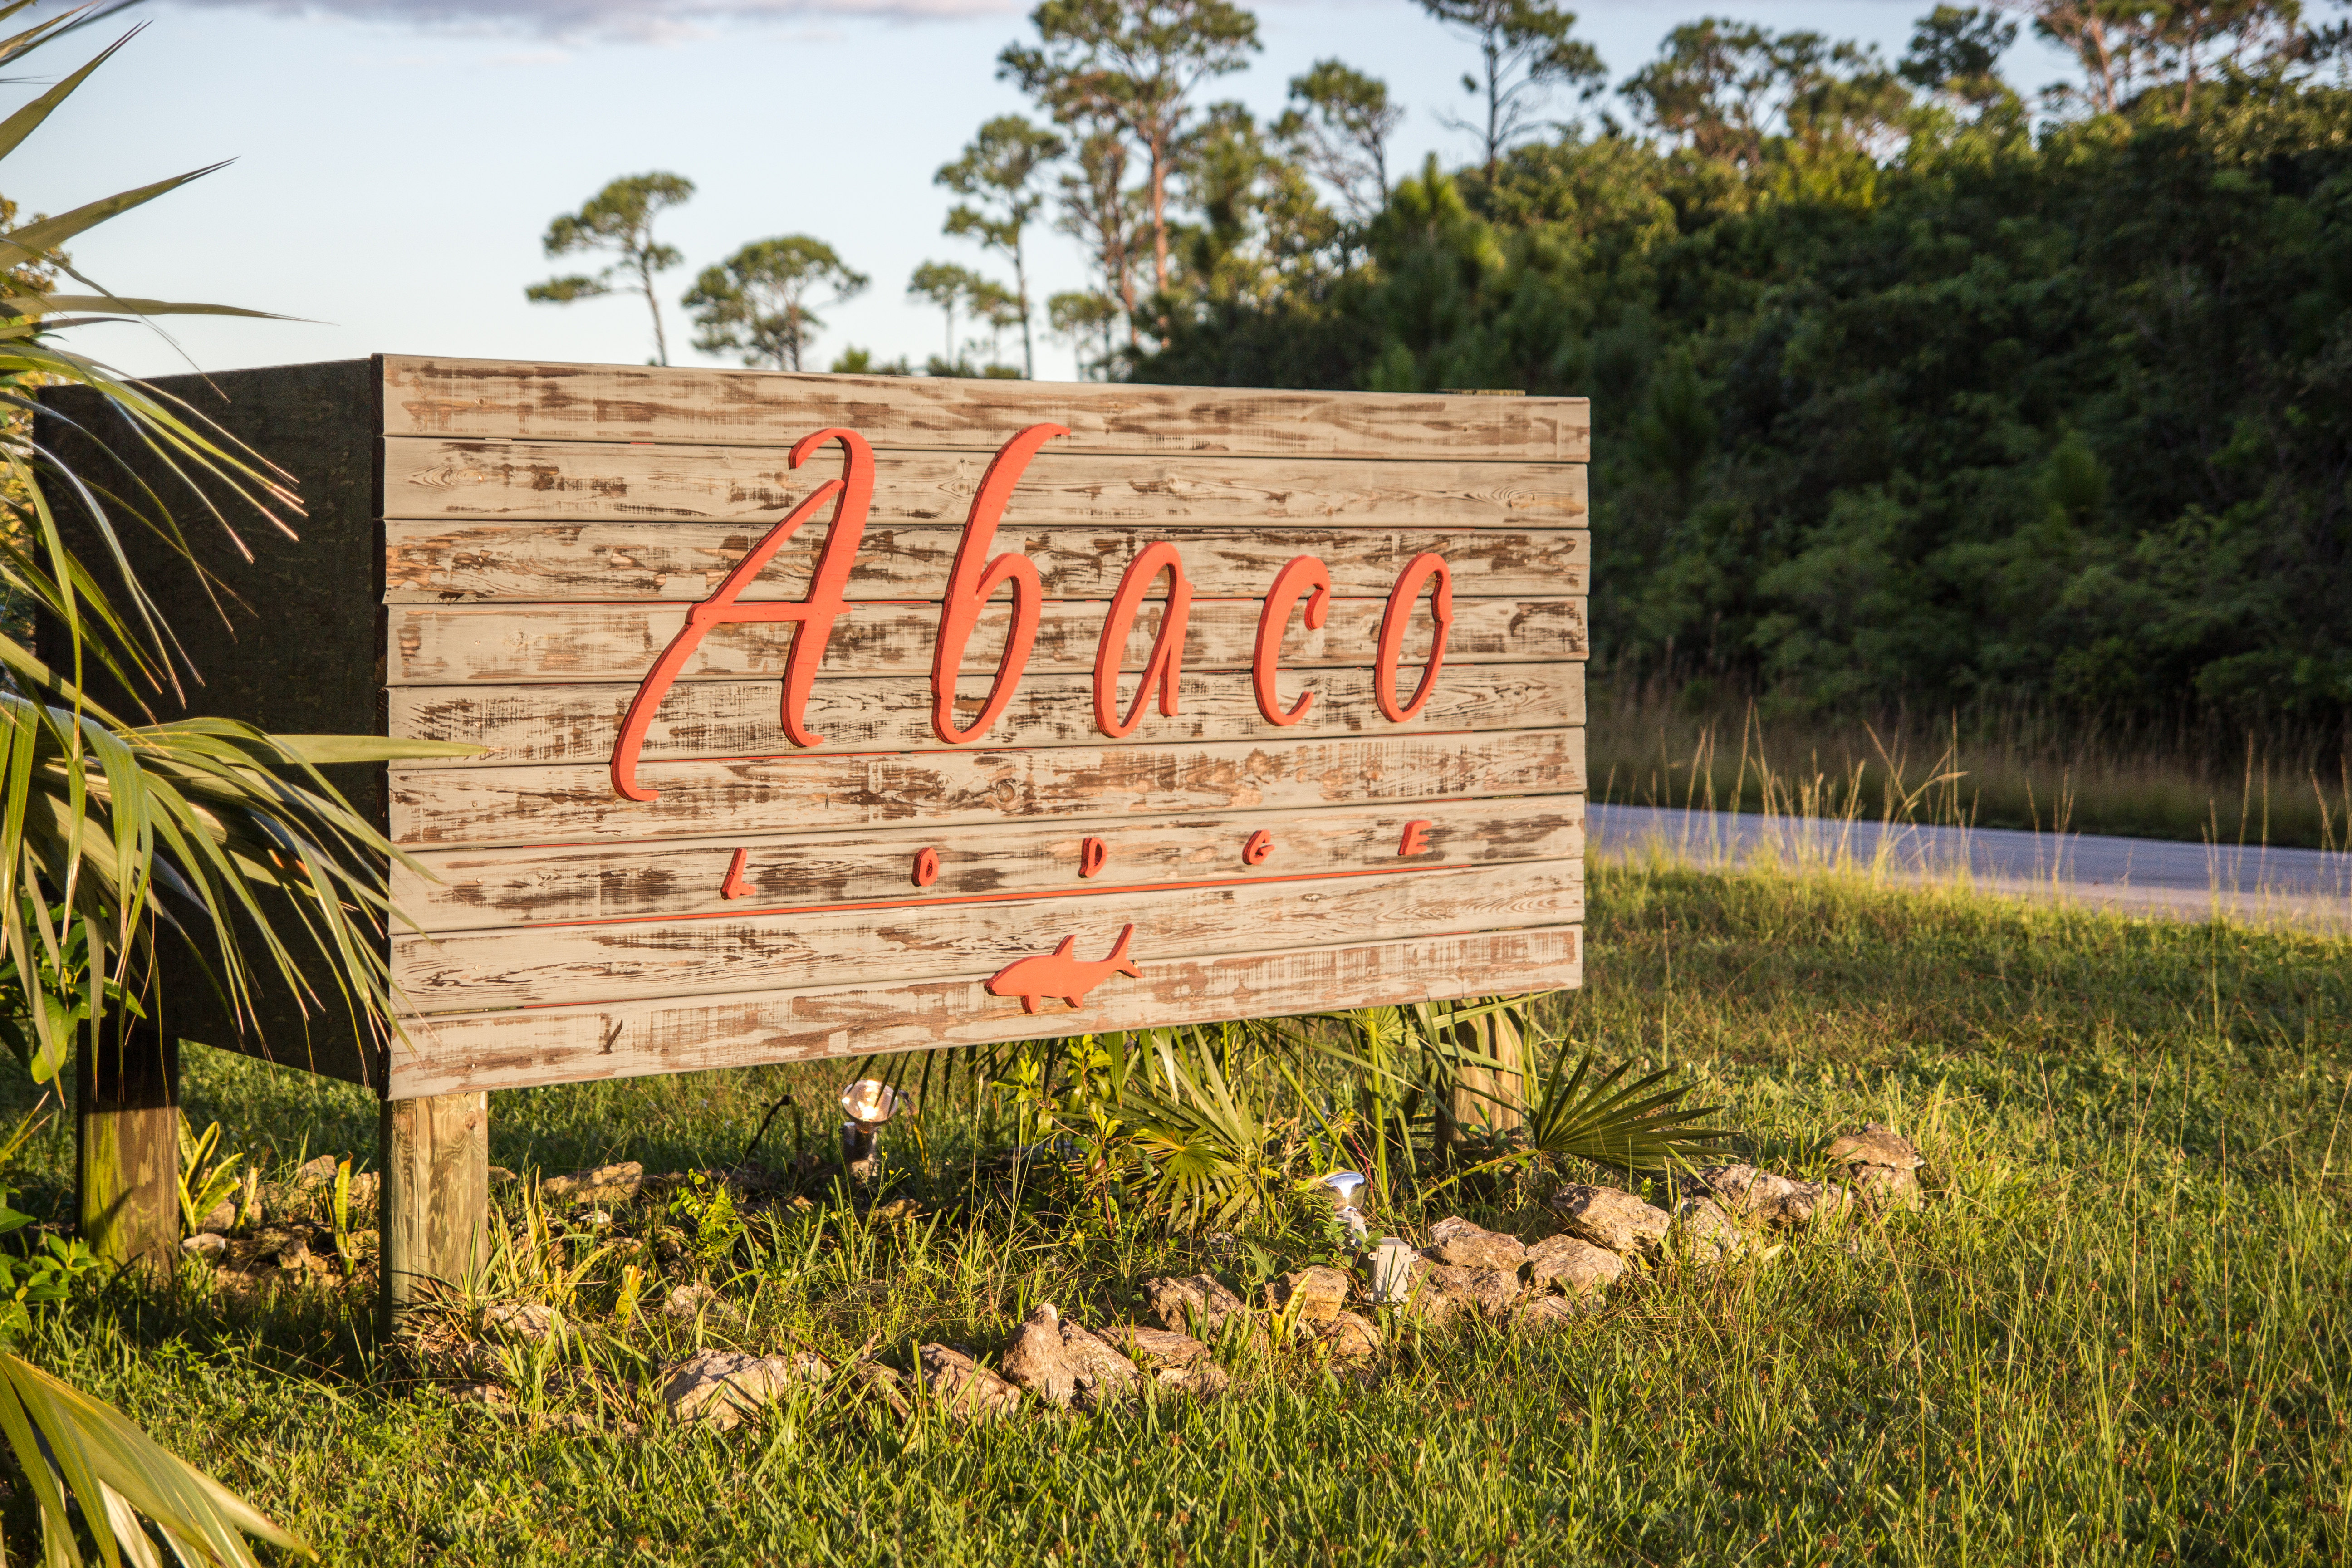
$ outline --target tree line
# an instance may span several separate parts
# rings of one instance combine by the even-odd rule
[[[2034,708],[2223,733],[2284,726],[2341,736],[2352,710],[2352,604],[2338,587],[2352,559],[2352,112],[2346,23],[2289,0],[2046,0],[1927,11],[1899,58],[1817,33],[1708,17],[1672,27],[1654,58],[1617,73],[1550,0],[1413,0],[1462,47],[1461,163],[1391,167],[1402,109],[1382,82],[1332,58],[1289,80],[1286,110],[1267,121],[1213,91],[1259,51],[1255,17],[1234,0],[1045,0],[995,64],[1036,111],[992,119],[937,178],[958,199],[946,225],[998,268],[928,261],[908,282],[946,321],[933,374],[1033,374],[1039,330],[1078,345],[1086,374],[1156,382],[1412,391],[1471,386],[1594,397],[1597,668],[1809,711]],[[703,349],[797,368],[818,308],[867,283],[805,236],[706,270],[689,299]],[[1032,304],[1030,256],[1042,225],[1080,245],[1090,285]],[[2002,64],[2028,27],[2079,62],[2074,81],[2028,94]],[[641,245],[607,278],[552,284],[652,289]]]

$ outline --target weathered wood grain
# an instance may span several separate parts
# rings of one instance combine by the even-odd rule
[[[1024,426],[1046,421],[1072,430],[1055,445],[1066,452],[1563,462],[1586,460],[1591,413],[1587,399],[1177,388],[1121,384],[1041,383],[478,361],[386,355],[382,359],[385,436],[788,446],[821,427],[849,426],[877,447],[992,452]]]
[[[1035,1016],[983,990],[987,975],[976,973],[895,984],[774,989],[707,997],[513,1011],[415,1020],[389,1061],[390,1093],[404,1097],[609,1079],[1035,1037],[1076,1030],[1097,1032],[1471,995],[1554,990],[1581,984],[1580,930],[1570,926],[1290,951],[1143,966],[1143,978],[1097,989],[1082,1013],[1051,1003]]]
[[[640,680],[685,621],[683,605],[390,605],[391,686]],[[1560,599],[1457,599],[1446,651],[1446,666],[1489,662],[1549,662],[1586,657],[1585,601]],[[832,629],[823,672],[869,677],[929,674],[940,613],[936,605],[890,605],[860,606],[843,615]],[[1375,648],[1384,599],[1334,599],[1324,628],[1311,632],[1295,616],[1283,644],[1286,669],[1362,664]],[[777,624],[730,623],[710,630],[679,676],[681,681],[782,675],[793,633]],[[1184,663],[1190,670],[1246,668],[1252,661],[1260,605],[1255,602],[1195,600],[1189,618]],[[1107,606],[1097,601],[1058,601],[1044,605],[1029,673],[1092,671]],[[1000,601],[982,614],[964,656],[964,674],[993,672],[1010,615]],[[1139,670],[1146,663],[1160,612],[1156,598],[1136,617],[1121,668]],[[1408,634],[1403,662],[1414,668],[1425,655],[1431,628],[1424,606]]]
[[[1135,819],[1205,813],[1581,792],[1584,788],[1584,731],[1570,729],[1324,740],[833,755],[647,763],[637,775],[659,798],[637,803],[614,795],[607,768],[584,765],[390,771],[393,840],[410,848],[723,836],[921,823],[940,827],[1068,815]]]
[[[921,823],[836,833],[761,834],[742,839],[425,851],[417,857],[423,869],[394,864],[389,886],[398,907],[424,931],[457,931],[536,922],[631,920],[914,897],[960,898],[1055,892],[1090,884],[1132,886],[1224,877],[1279,877],[1317,870],[1351,871],[1396,866],[1404,821],[1426,820],[1426,849],[1412,865],[1462,867],[1581,856],[1585,803],[1576,795],[1538,795],[1385,806],[1240,813],[1129,822],[1112,818],[1059,817],[1045,823],[938,827]],[[926,847],[937,854],[937,881],[918,892],[910,881],[914,855]],[[1104,844],[1107,858],[1093,879],[1080,876],[1081,846],[1090,837]],[[1255,868],[1241,857],[1245,842],[1259,830],[1272,836],[1271,852]],[[720,891],[740,850],[746,893],[730,900]]]
[[[1268,724],[1256,703],[1251,675],[1240,670],[1184,675],[1175,716],[1150,707],[1127,744],[1470,730],[1532,729],[1583,723],[1582,664],[1465,665],[1444,670],[1423,711],[1402,726],[1386,720],[1375,702],[1376,672],[1369,668],[1308,670],[1282,682],[1284,701],[1312,691],[1316,700],[1296,725]],[[779,681],[682,683],[664,698],[641,754],[647,760],[943,748],[931,728],[932,697],[927,678],[904,676],[820,681],[805,709],[806,724],[825,744],[803,751],[793,748],[779,723]],[[402,737],[455,741],[489,748],[480,756],[449,759],[446,765],[463,767],[608,761],[635,685],[393,688],[389,693],[392,732]],[[987,743],[1001,747],[1107,744],[1093,714],[1091,676],[1063,674],[1027,677],[992,731]],[[989,681],[982,676],[961,681],[961,706],[969,719],[982,710]],[[1132,679],[1122,691],[1122,710],[1134,700]]]
[[[476,1089],[419,1099],[387,1099],[380,1112],[380,1312],[383,1329],[389,1334],[410,1310],[434,1299],[433,1281],[459,1287],[488,1260],[489,1215],[487,1093]]]
[[[1036,456],[1016,491],[1006,525],[1017,528],[1307,523],[1442,528],[1580,528],[1587,513],[1584,465],[1262,458],[1105,456],[1058,451],[1055,443]],[[796,471],[788,467],[788,448],[606,442],[463,441],[393,437],[383,443],[383,511],[393,520],[593,521],[642,529],[660,523],[771,524],[814,487],[840,472],[837,455],[820,455]],[[961,526],[992,453],[983,451],[878,451],[871,529],[927,522]]]
[[[1108,600],[1129,564],[1148,544],[1162,538],[1179,546],[1195,592],[1206,597],[1260,598],[1286,563],[1303,553],[1319,557],[1331,573],[1336,594],[1385,596],[1404,565],[1424,551],[1446,556],[1458,595],[1543,597],[1586,591],[1591,536],[1580,530],[1462,531],[1414,527],[1345,529],[1029,528],[1000,531],[992,549],[1024,553],[1037,565],[1048,597]],[[762,527],[706,524],[507,523],[469,525],[393,521],[385,523],[388,602],[697,600],[706,597],[764,534]],[[869,526],[845,592],[851,600],[940,598],[962,533],[960,526]],[[811,527],[794,535],[740,598],[747,601],[803,598],[824,531]]]
[[[1116,948],[1123,927],[1135,927],[1129,956],[1140,965],[1234,952],[1575,922],[1582,918],[1582,862],[1565,859],[1478,867],[1330,874],[1136,890],[1081,885],[1052,895],[961,903],[930,900],[877,907],[812,908],[646,921],[596,921],[394,937],[391,966],[406,1010],[421,1013],[719,993],[783,979],[815,986],[996,971],[1075,937],[1076,958],[1097,962]]]

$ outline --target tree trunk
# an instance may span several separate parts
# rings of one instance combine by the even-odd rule
[[[1018,302],[1021,310],[1024,361],[1024,379],[1034,381],[1034,346],[1032,335],[1031,303],[1025,278],[1025,268],[1019,241],[1016,237],[1013,251]]]

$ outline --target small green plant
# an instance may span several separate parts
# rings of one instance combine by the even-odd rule
[[[350,1222],[350,1205],[352,1181],[351,1161],[346,1158],[338,1163],[331,1193],[331,1214],[334,1247],[338,1256],[344,1263],[347,1272],[357,1266],[357,1247]]]
[[[178,1182],[178,1197],[186,1233],[194,1235],[205,1216],[242,1187],[247,1187],[257,1173],[239,1171],[246,1155],[238,1152],[215,1157],[223,1137],[218,1122],[212,1123],[200,1134],[193,1133],[188,1119],[183,1114],[179,1120],[180,1165]],[[242,1219],[252,1200],[249,1191],[236,1215]]]
[[[730,1261],[747,1235],[747,1228],[739,1214],[731,1190],[722,1182],[714,1182],[700,1171],[696,1171],[672,1196],[667,1212],[690,1230],[689,1249],[706,1268]]]
[[[30,1327],[32,1308],[68,1300],[76,1281],[104,1267],[81,1240],[49,1235],[42,1237],[39,1250],[25,1256],[0,1248],[0,1340],[11,1340]],[[12,1207],[12,1192],[0,1186],[0,1237],[11,1235],[32,1224],[34,1217]]]
[[[56,1042],[71,1039],[107,1005],[122,1008],[134,1017],[145,1016],[133,996],[115,979],[94,971],[89,963],[93,921],[74,919],[69,906],[43,907],[35,900],[30,884],[20,884],[16,892],[23,927],[38,932],[42,940],[27,945],[31,957],[27,966],[16,952],[0,945],[0,996],[8,996],[16,1005],[0,1009],[0,1041],[37,1079],[50,1075],[63,1058]]]

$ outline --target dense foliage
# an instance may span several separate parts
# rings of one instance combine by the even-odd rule
[[[1895,69],[1865,50],[1709,21],[1679,29],[1620,93],[1631,115],[1507,152],[1494,174],[1426,167],[1364,223],[1299,221],[1289,153],[1232,114],[1203,128],[1186,177],[1197,219],[1179,236],[1180,277],[1153,310],[1165,329],[1132,363],[1139,380],[1406,390],[1476,387],[1591,395],[1595,404],[1596,653],[1605,667],[1763,693],[1784,708],[1853,712],[2039,706],[2118,721],[2329,733],[2352,706],[2352,91],[2327,83],[2326,34],[2281,32],[2221,64],[2149,44],[2126,76],[2032,110],[1992,72],[2014,28],[1984,13],[1939,7]]]

